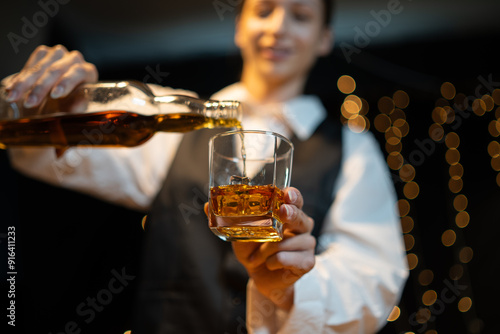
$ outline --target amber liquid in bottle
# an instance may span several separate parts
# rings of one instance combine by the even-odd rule
[[[131,147],[143,144],[153,136],[157,131],[170,132],[186,132],[203,128],[226,127],[241,127],[240,122],[236,119],[229,118],[225,119],[210,118],[200,114],[190,113],[176,113],[147,116],[128,111],[117,110],[78,114],[62,114],[41,118],[26,118],[14,120],[0,121],[0,148],[19,146],[50,146],[58,148],[64,148],[70,146],[116,146]]]
[[[278,211],[281,205],[284,201],[284,195],[283,191],[272,185],[266,185],[252,186],[244,184],[235,184],[216,187],[211,188],[210,192],[209,224],[212,231],[224,240],[231,241],[280,241],[282,238],[282,223],[279,219],[278,215]]]

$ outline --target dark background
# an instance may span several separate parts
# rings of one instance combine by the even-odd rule
[[[369,106],[367,117],[385,155],[385,136],[373,127],[379,99],[402,89],[410,96],[410,104],[404,110],[411,132],[402,140],[402,155],[407,162],[414,150],[423,150],[419,143],[428,140],[433,108],[441,102],[440,86],[445,82],[453,83],[458,93],[479,97],[500,87],[499,43],[500,39],[500,2],[492,0],[471,1],[463,0],[342,1],[338,1],[335,15],[336,47],[331,55],[319,61],[311,77],[310,89],[318,92],[342,96],[337,87],[337,78],[346,74],[353,77],[357,84],[355,94],[365,99]],[[5,254],[7,226],[16,226],[16,282],[17,328],[20,333],[36,330],[45,333],[59,333],[73,321],[85,332],[122,333],[131,327],[135,278],[92,318],[77,313],[77,307],[104,292],[115,271],[136,277],[139,271],[138,256],[142,243],[140,221],[144,213],[127,210],[26,178],[10,169],[6,152],[0,150],[0,234],[2,266],[1,285],[6,288],[5,270],[7,261]],[[132,79],[193,90],[205,98],[238,78],[240,59],[232,42],[235,0],[135,1],[21,1],[4,3],[0,12],[0,78],[19,70],[37,45],[62,43],[70,49],[78,49],[99,68],[101,80]],[[455,226],[454,194],[448,188],[448,164],[445,159],[446,144],[436,142],[425,155],[425,161],[414,168],[420,191],[417,198],[409,200],[414,227],[409,233],[416,242],[407,252],[417,255],[419,262],[412,271],[400,303],[401,315],[383,329],[382,333],[498,333],[496,314],[499,294],[498,279],[499,205],[500,191],[487,149],[489,143],[496,139],[487,131],[500,102],[492,110],[479,117],[470,110],[460,126],[453,123],[442,125],[446,133],[453,131],[460,136],[460,161],[464,169],[462,194],[467,197],[470,222],[464,229]],[[400,12],[389,17],[363,40],[359,32],[377,24],[373,11],[379,14],[391,4],[399,4]],[[448,248],[441,243],[441,235],[452,228],[458,237]],[[423,305],[422,296],[428,290],[435,290],[438,301],[432,306]],[[458,255],[465,246],[473,250],[472,261],[463,264]],[[459,312],[458,303],[464,296],[472,299],[472,307],[466,312]],[[425,269],[433,271],[433,280],[428,286],[417,279]],[[463,273],[457,281],[450,278],[450,268],[457,264],[462,265]],[[404,199],[404,184],[393,169],[394,181],[400,198]],[[346,57],[346,46],[357,47],[356,52]],[[27,21],[35,25],[34,31],[24,27]]]

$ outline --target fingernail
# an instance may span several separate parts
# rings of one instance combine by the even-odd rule
[[[10,102],[14,102],[18,97],[18,93],[15,91],[13,90],[9,92],[6,98],[6,101],[10,103]]]
[[[56,86],[51,92],[51,98],[56,99],[62,96],[64,92],[64,90],[62,86]]]
[[[37,102],[37,97],[33,95],[29,95],[25,102],[24,103],[24,107],[26,108],[30,108],[34,106]]]
[[[293,210],[290,206],[286,205],[283,205],[285,209],[285,213],[287,218],[291,218],[293,214]]]
[[[296,191],[292,190],[288,192],[288,196],[290,201],[293,202],[295,202],[296,201],[298,196],[297,195]]]

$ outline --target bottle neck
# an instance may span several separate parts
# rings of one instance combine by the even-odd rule
[[[166,96],[158,96],[154,97],[155,104],[166,104],[179,106],[179,108],[165,108],[168,110],[172,110],[175,114],[175,110],[179,110],[179,113],[183,113],[198,114],[211,119],[214,121],[219,120],[228,120],[241,121],[242,115],[241,103],[237,101],[228,101],[206,100],[183,95],[168,95]]]

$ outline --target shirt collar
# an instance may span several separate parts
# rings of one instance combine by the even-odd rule
[[[281,103],[281,108],[272,108],[281,110],[282,116],[287,125],[300,140],[307,140],[324,120],[327,116],[327,112],[318,97],[313,95],[301,95],[285,102]],[[231,99],[251,104],[256,105],[247,89],[239,82],[225,88],[213,95],[213,99],[223,100]]]

